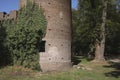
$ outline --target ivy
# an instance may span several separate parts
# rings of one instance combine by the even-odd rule
[[[39,50],[40,46],[40,43],[45,34],[47,22],[45,17],[44,14],[44,13],[41,7],[37,6],[36,4],[29,1],[27,1],[27,5],[20,9],[18,13],[18,16],[17,21],[12,20],[8,20],[3,22],[3,25],[7,27],[6,29],[7,35],[6,42],[6,46],[7,46],[12,57],[12,63],[13,65],[22,66],[33,69],[40,69],[39,62],[39,53],[38,55],[40,48]],[[10,25],[12,26],[9,26]]]

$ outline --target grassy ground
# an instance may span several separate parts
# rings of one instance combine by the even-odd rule
[[[74,68],[68,71],[64,72],[57,72],[49,73],[51,72],[47,73],[42,73],[35,71],[29,70],[31,69],[27,69],[20,67],[15,67],[17,66],[11,67],[12,66],[5,67],[0,69],[0,80],[120,80],[120,68],[119,64],[112,64],[114,63],[110,64],[106,63],[104,64],[100,64],[90,63],[85,60],[82,60],[81,64],[88,67],[92,69],[93,70],[77,69]]]

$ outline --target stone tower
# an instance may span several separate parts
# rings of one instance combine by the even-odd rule
[[[44,13],[46,17],[47,21],[47,27],[45,39],[44,37],[43,40],[45,43],[45,52],[40,52],[40,65],[42,70],[45,71],[51,71],[55,70],[59,71],[69,69],[71,66],[71,0],[35,0],[35,2],[41,6],[44,10]],[[21,6],[22,6],[27,3],[23,3],[26,1],[24,0],[24,1]],[[21,0],[22,3],[23,0]]]

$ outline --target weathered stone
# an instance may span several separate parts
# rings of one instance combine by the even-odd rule
[[[39,0],[39,4],[43,7],[47,21],[48,22],[47,25],[46,35],[44,39],[46,41],[45,48],[46,49],[45,53],[40,53],[40,64],[43,71],[51,71],[55,70],[59,71],[69,69],[71,66],[71,15],[70,8],[71,10],[70,4],[70,0]]]
[[[113,59],[108,61],[115,63],[120,63],[120,59]]]
[[[0,12],[0,20],[4,20],[5,18],[6,13],[4,12]]]
[[[17,19],[17,15],[18,11],[17,10],[13,10],[9,12],[11,13],[7,14],[6,12],[0,12],[0,21],[5,20],[12,19],[16,20]]]

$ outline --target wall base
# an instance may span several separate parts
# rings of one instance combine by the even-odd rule
[[[50,56],[48,54],[44,53],[40,53],[40,61],[39,59],[40,66],[43,72],[54,71],[65,71],[71,69],[72,66],[71,61],[69,61],[57,60],[58,56],[56,59],[56,60],[53,61],[51,57],[50,59]],[[55,57],[54,56],[54,58],[55,58]]]

